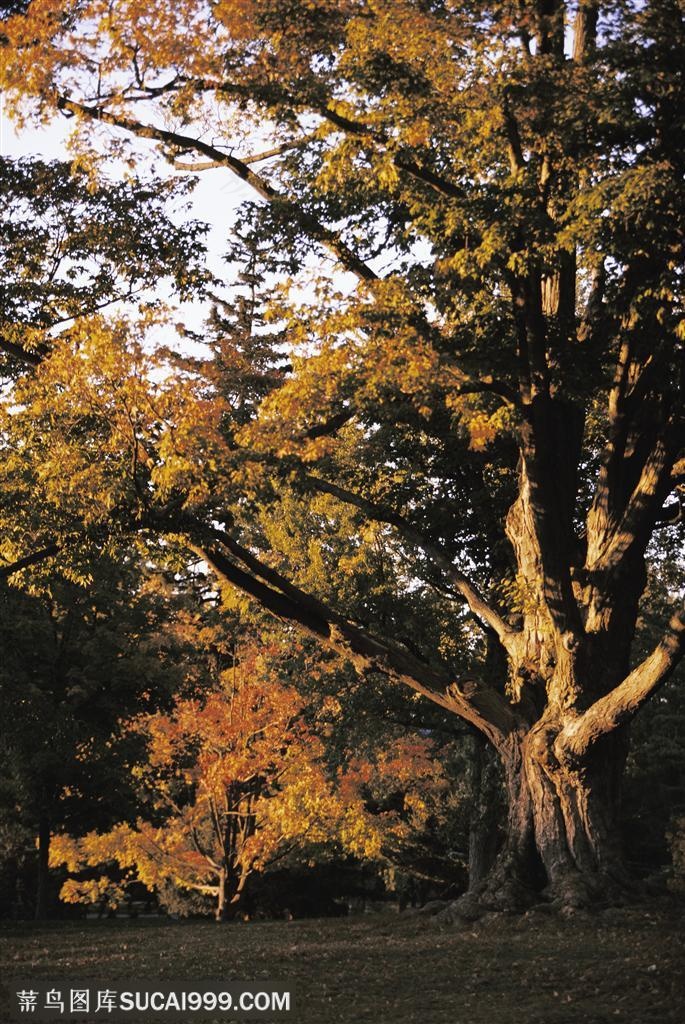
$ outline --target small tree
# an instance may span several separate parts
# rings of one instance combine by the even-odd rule
[[[334,791],[324,769],[322,744],[302,717],[302,702],[297,693],[268,670],[263,657],[250,652],[236,666],[222,673],[219,686],[210,693],[177,699],[171,712],[141,716],[129,727],[147,739],[147,759],[134,770],[146,808],[134,826],[121,824],[107,834],[90,833],[78,841],[64,836],[53,843],[53,866],[66,862],[71,871],[115,861],[129,879],[135,877],[152,889],[169,882],[177,887],[214,898],[216,921],[232,918],[239,911],[246,882],[252,872],[263,870],[293,851],[338,838],[348,851],[364,856],[377,852],[374,830],[367,825],[359,798],[343,801]],[[66,901],[89,901],[109,891],[114,898],[121,898],[121,886],[104,879],[86,882],[68,881],[61,892]]]

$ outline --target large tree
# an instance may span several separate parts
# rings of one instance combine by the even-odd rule
[[[270,301],[275,347],[247,323],[257,307],[246,298],[235,316],[215,317],[215,358],[210,367],[186,364],[179,376],[197,398],[195,434],[169,414],[166,448],[157,422],[135,423],[128,497],[187,543],[221,577],[353,662],[361,673],[381,672],[464,719],[485,736],[502,760],[509,802],[507,840],[480,893],[484,903],[509,904],[527,899],[542,866],[550,894],[566,905],[596,899],[626,884],[614,819],[630,720],[674,671],[683,651],[685,612],[677,608],[651,652],[636,662],[631,653],[653,538],[674,517],[683,475],[683,364],[680,286],[683,269],[683,19],[676,0],[537,0],[452,2],[448,0],[248,0],[61,3],[34,0],[27,12],[5,22],[2,81],[12,95],[46,117],[57,110],[122,137],[155,140],[179,169],[223,168],[252,186],[261,200],[244,209],[239,229],[251,257],[250,289],[262,273],[289,275],[301,286]],[[342,551],[331,541],[332,523],[348,527],[348,560],[382,534],[391,547],[404,616],[380,618],[368,594],[337,593],[331,585]],[[483,634],[464,678],[446,643],[424,644],[405,627],[421,580],[452,600],[454,628],[462,630],[465,608]],[[297,547],[278,524],[278,509],[296,501],[320,543]],[[56,375],[78,370],[66,356]],[[312,551],[329,572],[305,564]]]

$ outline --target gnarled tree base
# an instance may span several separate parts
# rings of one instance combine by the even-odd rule
[[[536,887],[503,864],[498,864],[480,885],[434,912],[436,920],[445,924],[473,923],[487,914],[496,913],[522,914],[534,908],[569,916],[578,911],[601,911],[611,907],[623,907],[639,901],[646,892],[640,884],[623,873],[616,875],[605,873],[584,874],[578,871],[572,871],[541,889]]]

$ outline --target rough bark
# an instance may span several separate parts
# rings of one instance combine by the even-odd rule
[[[535,846],[535,835],[532,800],[525,773],[521,735],[515,732],[500,752],[500,757],[503,769],[507,804],[507,815],[504,841],[492,868],[475,891],[485,907],[495,909],[521,909],[535,900],[533,895],[539,872]]]
[[[521,463],[519,493],[507,519],[507,531],[516,559],[521,594],[520,630],[508,656],[509,688],[520,722],[498,746],[508,804],[505,840],[492,869],[483,877],[474,878],[465,897],[449,910],[452,917],[463,913],[469,919],[488,909],[519,909],[543,898],[561,909],[609,903],[629,898],[634,890],[622,856],[617,817],[620,800],[620,783],[628,747],[628,722],[672,672],[682,654],[685,637],[685,613],[674,614],[661,641],[643,661],[629,672],[630,651],[645,577],[643,552],[626,556],[618,587],[612,581],[602,587],[601,616],[595,609],[598,602],[593,589],[574,588],[572,594],[564,585],[559,566],[573,567],[568,522],[565,526],[562,512],[571,504],[572,484],[558,480],[555,495],[548,483],[545,494],[537,493],[530,477],[541,470],[524,456]],[[539,503],[557,509],[558,520],[551,529],[540,522]]]
[[[508,808],[504,841],[491,869],[471,881],[467,895],[452,908],[451,915],[465,913],[470,918],[488,910],[521,910],[543,900],[561,909],[601,905],[623,899],[631,890],[631,882],[624,866],[616,822],[619,782],[627,748],[625,731],[613,732],[582,758],[575,758],[558,742],[564,724],[550,712],[545,714],[529,729],[512,735],[507,745],[500,751]]]

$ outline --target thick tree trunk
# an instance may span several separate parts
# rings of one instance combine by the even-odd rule
[[[513,736],[500,754],[504,772],[508,805],[505,840],[490,872],[470,886],[467,903],[470,911],[475,897],[481,910],[520,910],[539,902],[549,902],[561,910],[617,902],[630,891],[631,884],[622,860],[616,816],[620,774],[625,759],[626,741],[622,732],[610,736],[582,759],[570,757],[558,743],[564,723],[546,712],[530,730]]]
[[[554,473],[537,456],[528,454],[520,462],[519,495],[509,513],[506,526],[518,569],[520,618],[516,641],[508,646],[508,689],[518,724],[496,743],[503,770],[508,807],[505,841],[490,873],[470,888],[484,907],[515,910],[545,898],[564,908],[613,899],[627,883],[619,846],[616,816],[619,784],[626,753],[625,733],[619,729],[610,731],[602,740],[573,745],[574,727],[588,706],[613,690],[620,682],[628,663],[629,642],[634,630],[626,620],[637,613],[637,602],[627,586],[611,604],[622,612],[622,637],[608,633],[607,621],[592,622],[593,632],[588,632],[570,568],[574,560],[571,517],[576,486],[574,475],[581,427],[561,404],[549,401],[531,414],[534,425],[544,417],[558,463]]]
[[[523,746],[524,769],[531,802],[536,844],[547,878],[546,894],[562,905],[575,907],[614,899],[628,885],[618,838],[618,824],[616,818],[618,782],[625,755],[619,748],[616,737],[608,737],[601,749],[594,749],[581,758],[571,757],[557,739],[565,723],[543,718],[526,736]]]
[[[536,855],[533,806],[525,775],[520,736],[512,736],[504,749],[500,753],[504,774],[505,790],[508,807],[504,841],[491,869],[479,884],[470,887],[470,891],[480,899],[485,907],[496,909],[522,909],[535,901],[535,889],[540,880],[539,860]]]
[[[50,906],[49,879],[49,857],[51,833],[49,821],[46,814],[41,814],[39,821],[38,842],[37,875],[35,916],[35,920],[43,920],[48,917]]]

